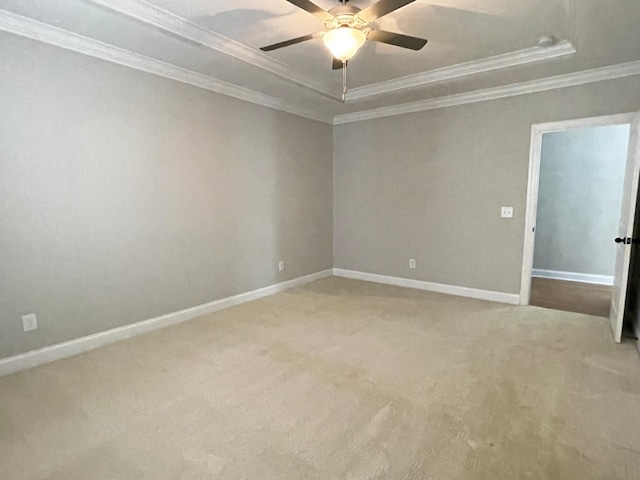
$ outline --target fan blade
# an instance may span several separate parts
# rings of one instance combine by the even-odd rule
[[[316,38],[319,34],[317,33],[312,34],[296,38],[274,44],[265,47],[261,47],[260,50],[265,52],[274,50],[292,45],[306,41]]]
[[[290,3],[312,14],[318,18],[322,20],[331,20],[335,17],[324,9],[309,0],[286,0]]]
[[[383,16],[388,14],[415,1],[416,0],[381,0],[358,13],[358,16],[367,23],[372,22]]]
[[[374,30],[369,33],[367,39],[369,40],[392,45],[417,51],[421,49],[429,42],[425,39],[420,38],[397,33],[380,30]]]
[[[333,60],[332,69],[335,70],[340,70],[342,69],[344,64],[343,63],[342,61],[334,57]],[[347,61],[346,63],[348,63]]]

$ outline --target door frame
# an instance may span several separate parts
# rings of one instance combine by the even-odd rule
[[[537,212],[540,168],[542,149],[542,140],[545,133],[557,132],[582,128],[631,124],[634,113],[627,113],[568,120],[536,124],[532,124],[531,136],[525,223],[522,270],[521,272],[520,305],[529,305],[534,255],[535,237],[534,229],[537,219]]]

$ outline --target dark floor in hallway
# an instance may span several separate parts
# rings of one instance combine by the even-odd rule
[[[609,313],[611,298],[611,286],[533,277],[532,281],[530,301],[530,305],[606,317]]]

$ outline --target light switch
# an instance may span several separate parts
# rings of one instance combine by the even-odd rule
[[[501,210],[501,217],[504,218],[512,218],[513,216],[513,207],[502,207]]]

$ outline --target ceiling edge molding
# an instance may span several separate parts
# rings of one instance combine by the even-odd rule
[[[2,10],[0,10],[0,30],[4,31],[89,56],[166,78],[259,105],[282,111],[296,115],[331,124],[331,117],[323,116],[312,110],[303,108],[281,99],[223,81],[139,54],[47,24]]]
[[[207,29],[170,12],[140,0],[88,0],[92,3],[140,22],[147,24],[174,35],[227,55],[274,74],[288,83],[293,83],[335,100],[340,100],[335,92],[329,91],[322,84],[279,61],[232,39]]]
[[[414,87],[425,86],[466,76],[478,74],[494,70],[546,60],[576,53],[575,47],[567,39],[548,47],[537,46],[482,59],[472,61],[441,68],[390,80],[351,89],[348,95],[348,101],[352,101]]]
[[[336,125],[423,111],[486,101],[540,92],[632,76],[640,75],[640,61],[626,63],[555,76],[503,86],[496,87],[397,105],[373,109],[335,116],[333,124]]]

